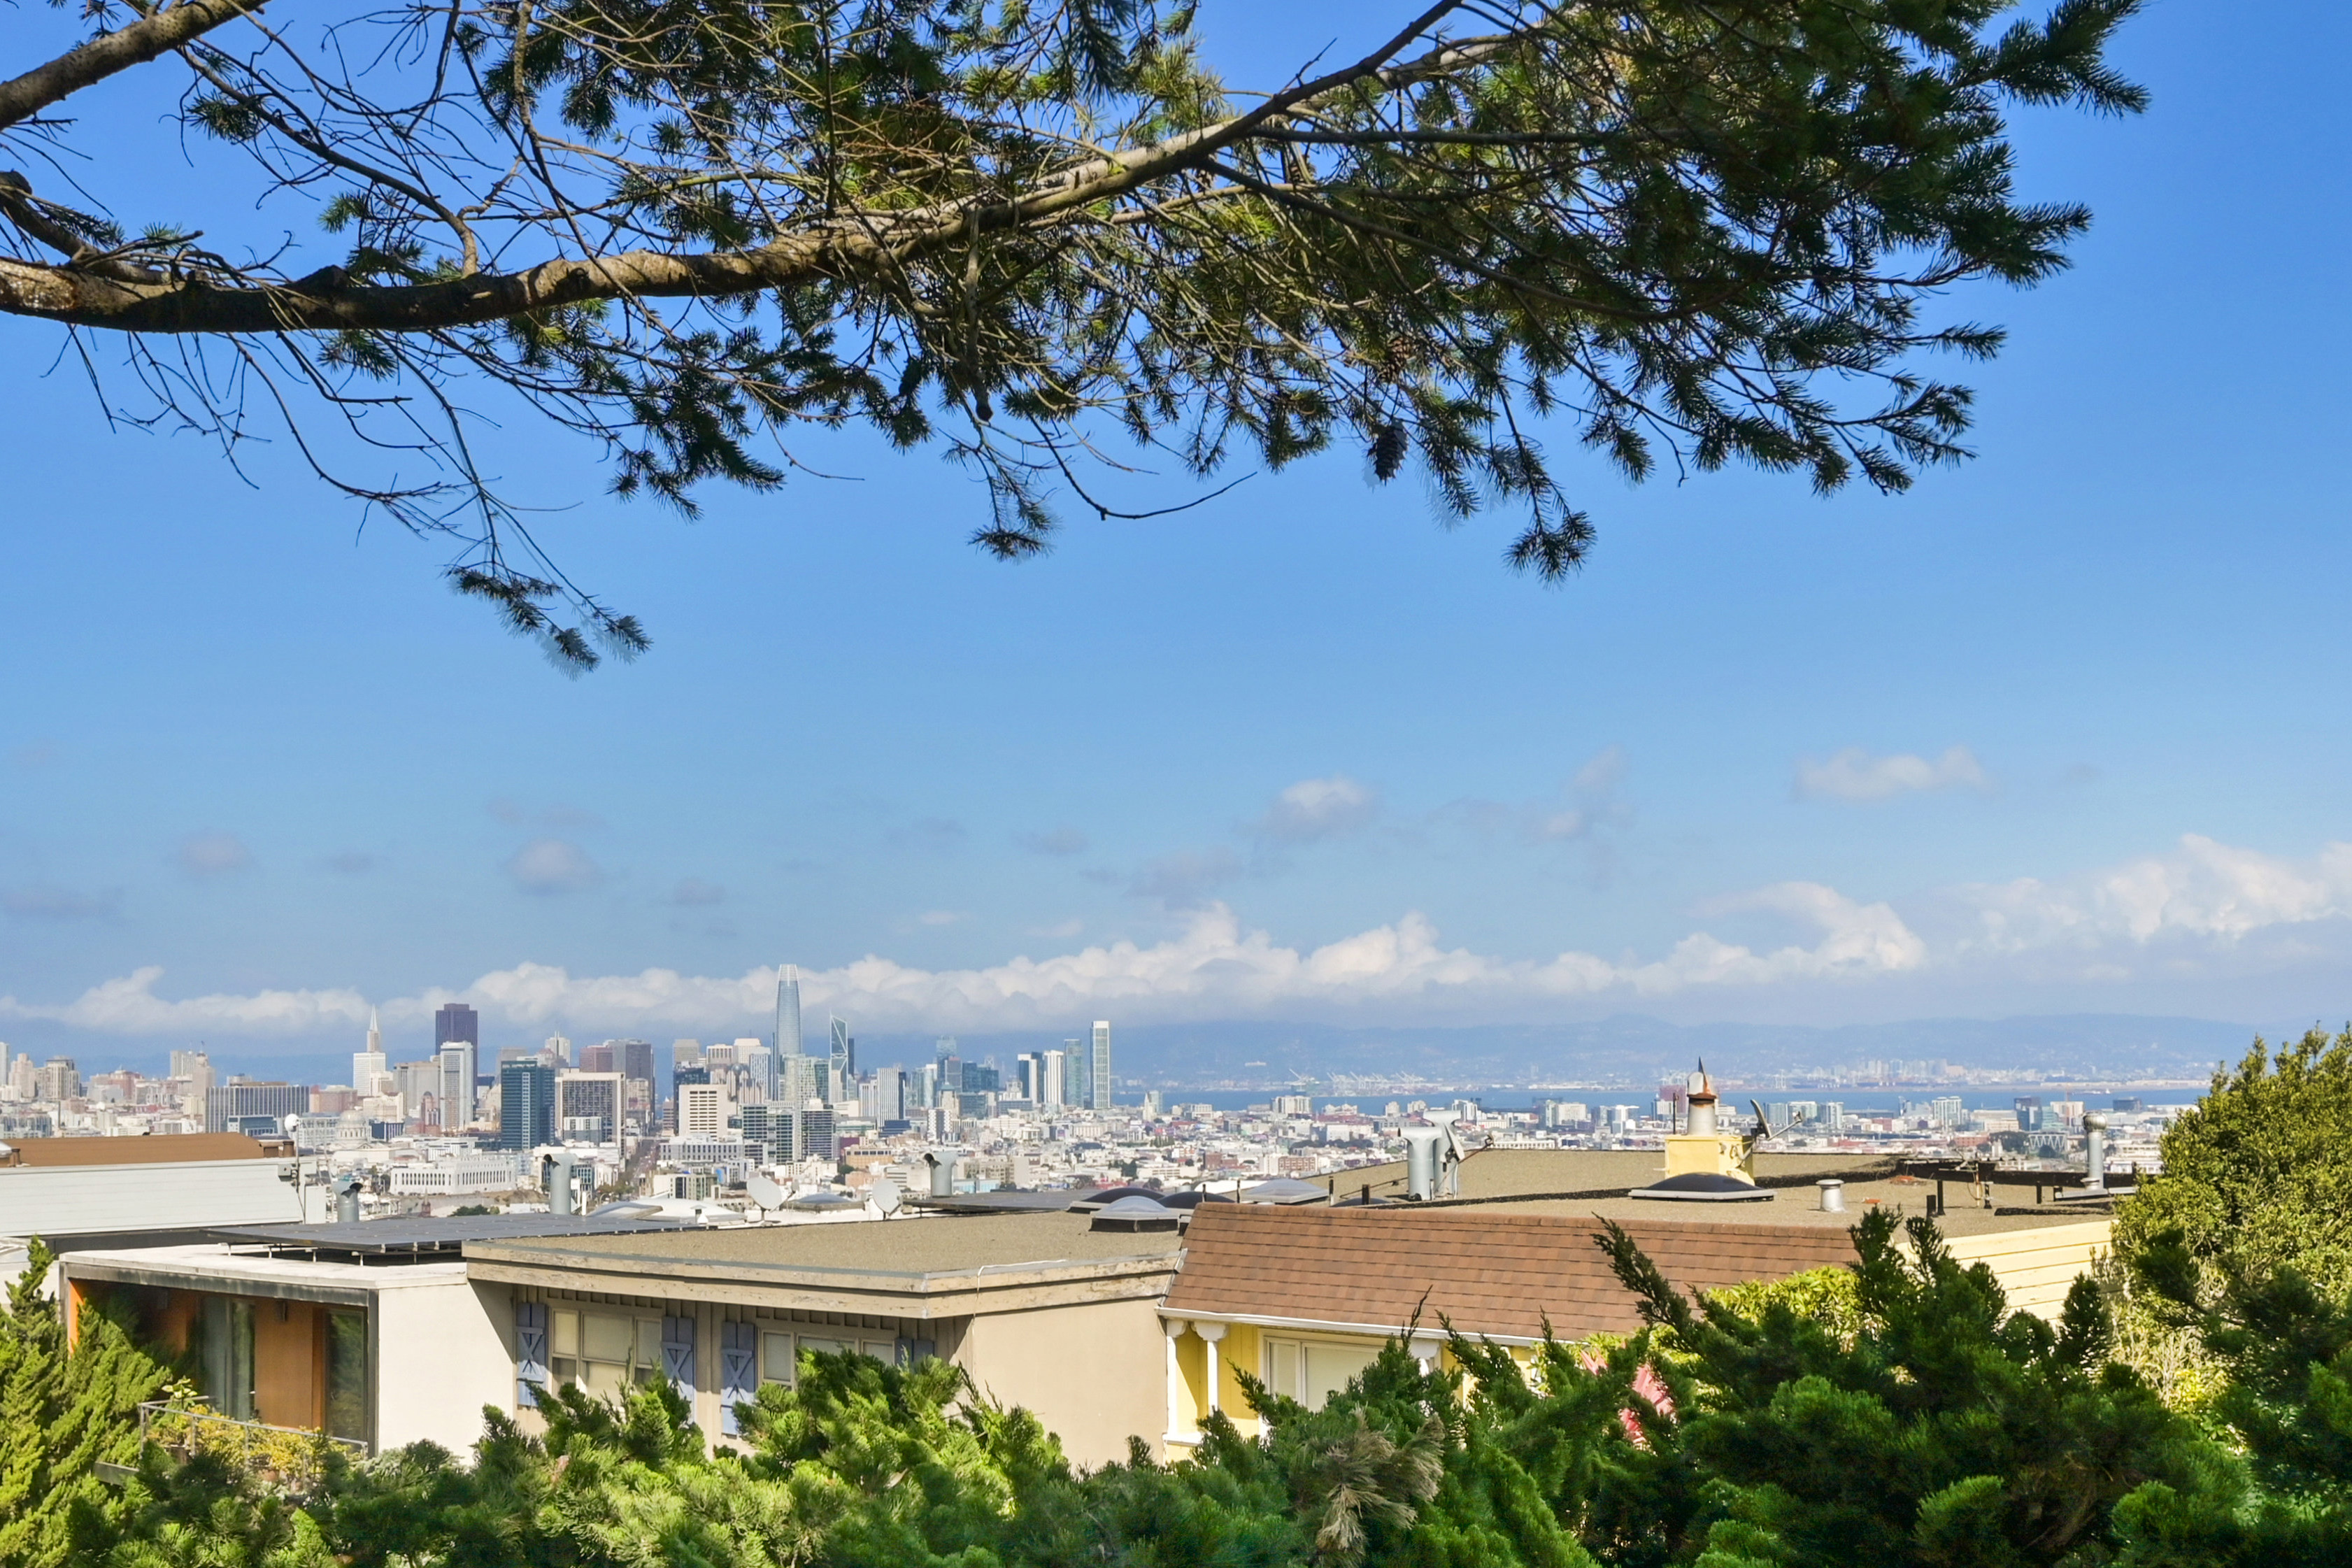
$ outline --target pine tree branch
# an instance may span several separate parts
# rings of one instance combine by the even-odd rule
[[[14,126],[98,81],[151,61],[221,26],[261,8],[266,0],[182,0],[181,4],[149,14],[125,27],[104,34],[36,68],[0,84],[0,131]]]

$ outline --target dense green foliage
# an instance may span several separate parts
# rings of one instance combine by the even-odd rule
[[[2031,286],[2061,269],[2088,213],[2020,195],[2007,117],[2021,104],[2134,112],[2146,97],[2106,61],[2108,43],[2139,0],[2060,0],[2021,16],[2013,0],[1647,0],[1608,5],[1444,0],[1374,27],[1349,15],[1326,57],[1255,61],[1234,85],[1206,65],[1192,0],[412,0],[314,7],[306,27],[252,27],[221,0],[192,0],[163,16],[94,2],[101,27],[173,34],[178,44],[0,86],[0,152],[26,118],[135,65],[153,110],[251,189],[203,221],[146,227],[80,205],[135,188],[70,112],[44,121],[44,135],[93,159],[72,190],[0,178],[0,308],[121,344],[163,409],[233,447],[252,434],[240,388],[273,420],[351,426],[356,443],[315,431],[300,450],[331,484],[415,528],[468,541],[454,576],[575,662],[646,639],[547,566],[476,462],[484,382],[607,454],[614,489],[689,507],[707,480],[775,489],[845,424],[953,456],[982,481],[983,548],[1011,557],[1045,548],[1058,510],[1170,504],[1136,497],[1138,469],[1211,476],[1349,449],[1378,481],[1417,473],[1449,520],[1502,508],[1518,519],[1511,563],[1556,579],[1586,557],[1592,466],[1633,478],[1743,462],[1832,489],[1856,479],[1890,491],[1964,454],[1972,395],[1931,365],[1995,353],[2000,331],[1938,310],[1936,297],[1970,279]],[[239,374],[221,387],[194,373],[208,346]],[[285,245],[286,202],[324,249]]]
[[[95,1466],[136,1463],[141,1450],[137,1406],[163,1395],[173,1380],[171,1369],[140,1350],[124,1326],[100,1313],[87,1313],[79,1324],[79,1342],[68,1352],[60,1313],[41,1292],[55,1256],[37,1239],[23,1275],[10,1286],[0,1330],[0,1568],[55,1568],[65,1560],[69,1515],[106,1499]]]
[[[2169,1231],[2201,1266],[2251,1276],[2286,1267],[2338,1298],[2352,1289],[2352,1028],[2332,1039],[2316,1029],[2273,1053],[2259,1037],[2233,1072],[2217,1072],[2209,1094],[2169,1130],[2163,1142],[2163,1173],[2143,1182],[2139,1194],[2116,1215],[2118,1250],[2134,1255]]]

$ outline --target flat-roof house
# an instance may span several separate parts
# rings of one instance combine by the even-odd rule
[[[702,1227],[530,1215],[236,1229],[214,1244],[75,1252],[63,1260],[69,1314],[106,1302],[134,1316],[142,1333],[171,1352],[200,1350],[208,1401],[236,1418],[357,1438],[380,1450],[426,1438],[460,1451],[479,1436],[486,1405],[532,1425],[538,1392],[568,1382],[605,1394],[665,1377],[690,1398],[698,1424],[716,1439],[733,1433],[732,1406],[769,1382],[792,1382],[799,1350],[856,1351],[898,1362],[937,1355],[967,1368],[985,1396],[1034,1410],[1080,1463],[1124,1458],[1129,1434],[1155,1436],[1164,1424],[1158,1306],[1178,1268],[1176,1234],[1096,1231],[1086,1215],[1049,1212],[918,1216],[856,1224]]]
[[[68,1331],[78,1333],[81,1313],[99,1308],[124,1314],[142,1340],[172,1357],[195,1352],[202,1391],[212,1408],[230,1419],[322,1433],[383,1450],[425,1439],[461,1451],[481,1436],[484,1405],[512,1410],[516,1400],[511,1329],[503,1291],[480,1289],[468,1278],[461,1249],[469,1237],[554,1230],[643,1231],[664,1228],[637,1222],[535,1215],[220,1228],[207,1243],[70,1250],[60,1260]]]
[[[1124,1457],[1130,1434],[1156,1439],[1165,1424],[1159,1303],[1177,1273],[1179,1237],[1173,1232],[1103,1232],[1079,1213],[1033,1212],[941,1215],[849,1225],[751,1226],[646,1236],[521,1238],[467,1246],[467,1274],[532,1347],[544,1333],[547,1361],[528,1363],[531,1375],[610,1392],[634,1377],[670,1374],[693,1396],[698,1424],[715,1436],[732,1432],[731,1407],[768,1382],[791,1383],[798,1350],[859,1350],[888,1361],[939,1356],[966,1368],[983,1395],[1034,1412],[1076,1462],[1096,1464]]]
[[[299,1221],[304,1217],[300,1191],[280,1174],[289,1162],[241,1132],[120,1137],[62,1137],[20,1140],[0,1146],[0,1273],[11,1277],[22,1269],[30,1237],[40,1237],[54,1248],[133,1245],[194,1238],[215,1225]]]
[[[2015,1309],[2051,1317],[2109,1238],[2105,1203],[1989,1206],[1970,1191],[1905,1175],[1898,1162],[1867,1156],[1760,1155],[1754,1187],[1723,1201],[1678,1201],[1633,1196],[1659,1184],[1654,1152],[1496,1150],[1475,1152],[1459,1166],[1460,1197],[1418,1203],[1378,1202],[1405,1182],[1402,1166],[1364,1169],[1331,1184],[1337,1206],[1205,1203],[1193,1212],[1182,1268],[1161,1308],[1167,1446],[1177,1452],[1198,1441],[1201,1419],[1213,1408],[1255,1430],[1237,1373],[1246,1370],[1275,1391],[1317,1405],[1370,1363],[1390,1336],[1406,1337],[1418,1356],[1444,1361],[1445,1326],[1521,1351],[1549,1332],[1565,1341],[1634,1331],[1639,1314],[1593,1240],[1604,1219],[1622,1225],[1675,1285],[1699,1291],[1854,1261],[1849,1228],[1874,1206],[1914,1215],[1934,1208],[1955,1258],[1991,1267]],[[1822,1207],[1822,1181],[1838,1181],[1843,1211]]]

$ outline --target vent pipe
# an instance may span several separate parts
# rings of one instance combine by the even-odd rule
[[[929,1195],[934,1198],[948,1198],[953,1196],[957,1161],[954,1151],[926,1151],[923,1158],[929,1170]]]
[[[1819,1208],[1822,1213],[1846,1213],[1843,1180],[1835,1178],[1825,1178],[1817,1181],[1816,1185],[1820,1194]]]
[[[2104,1117],[2093,1114],[2085,1116],[2084,1123],[2086,1134],[2086,1167],[2085,1188],[2093,1192],[2103,1192],[2105,1188],[2106,1138],[2107,1123]]]
[[[347,1173],[332,1177],[331,1184],[335,1204],[335,1219],[337,1223],[356,1224],[361,1220],[360,1177]]]
[[[561,1150],[545,1157],[542,1169],[551,1215],[570,1215],[573,1214],[574,1157],[569,1150]]]
[[[1446,1139],[1445,1130],[1439,1127],[1416,1126],[1402,1129],[1407,1146],[1407,1194],[1412,1200],[1428,1201],[1438,1196],[1440,1151]]]

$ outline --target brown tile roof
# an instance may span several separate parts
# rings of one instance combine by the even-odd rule
[[[1481,1209],[1426,1210],[1203,1205],[1191,1223],[1183,1266],[1166,1300],[1168,1312],[1400,1328],[1415,1317],[1433,1331],[1444,1318],[1464,1333],[1517,1339],[1539,1338],[1546,1320],[1562,1339],[1638,1329],[1635,1306],[1591,1238],[1601,1229],[1593,1218],[1501,1213]],[[1620,1222],[1671,1280],[1684,1288],[1703,1289],[1853,1261],[1853,1244],[1842,1229],[1642,1217]]]
[[[226,1132],[112,1137],[53,1137],[7,1141],[13,1154],[0,1161],[0,1165],[46,1167],[187,1163],[263,1158],[271,1152],[245,1134]]]

